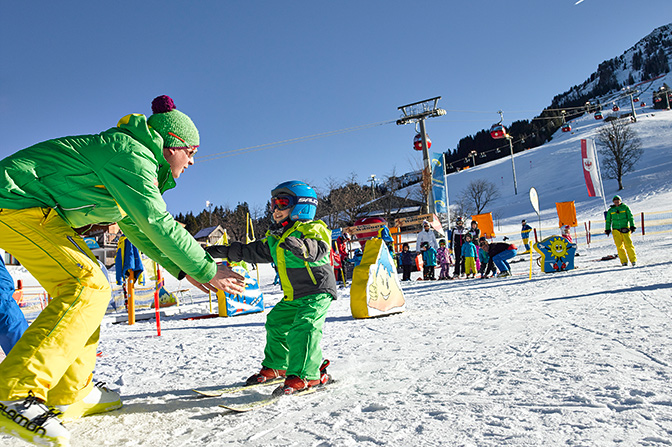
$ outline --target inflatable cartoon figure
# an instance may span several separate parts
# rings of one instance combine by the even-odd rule
[[[393,260],[385,244],[382,239],[376,238],[369,241],[366,245],[363,257],[359,266],[355,267],[351,289],[351,310],[355,318],[367,318],[405,311],[405,301],[399,280]]]
[[[402,306],[404,303],[403,293],[399,284],[396,272],[396,268],[391,264],[391,257],[389,256],[380,256],[380,262],[370,266],[368,286],[368,307],[383,312],[387,312],[392,309]]]

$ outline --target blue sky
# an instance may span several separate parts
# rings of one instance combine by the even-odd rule
[[[149,113],[152,98],[167,93],[194,120],[201,134],[200,156],[229,155],[198,162],[183,174],[176,188],[164,196],[172,213],[203,210],[206,202],[232,207],[243,200],[260,212],[274,185],[289,179],[302,179],[322,189],[329,179],[344,180],[354,173],[363,184],[373,173],[379,178],[420,168],[422,155],[412,149],[413,125],[380,124],[398,119],[397,106],[437,96],[448,115],[426,121],[434,151],[452,150],[463,136],[471,135],[499,120],[497,110],[503,110],[505,123],[534,117],[556,95],[585,80],[603,60],[618,56],[657,27],[669,23],[672,17],[671,0],[624,1],[612,0],[528,0],[463,2],[435,1],[414,2],[390,0],[380,1],[175,1],[57,2],[40,0],[28,2],[3,2],[0,8],[0,157],[43,140],[68,135],[96,133],[114,126],[127,113]],[[364,129],[259,150],[231,151],[360,126]]]

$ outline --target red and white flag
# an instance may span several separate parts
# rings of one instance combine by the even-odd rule
[[[581,150],[583,171],[589,197],[603,197],[603,188],[599,172],[598,161],[596,154],[595,145],[593,140],[581,139]]]

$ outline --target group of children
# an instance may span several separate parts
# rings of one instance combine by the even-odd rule
[[[420,248],[423,264],[423,280],[436,280],[435,273],[436,268],[440,267],[438,280],[446,280],[453,279],[459,275],[450,276],[450,268],[456,265],[452,249],[447,246],[445,239],[440,239],[438,251],[427,242],[422,242]],[[484,278],[494,272],[488,271],[489,255],[478,244],[478,239],[474,239],[470,233],[466,233],[460,248],[459,262],[463,265],[463,272],[467,278],[474,278],[478,272]],[[402,281],[410,281],[410,277],[416,262],[416,253],[410,251],[409,243],[404,243],[399,257],[402,270]],[[457,266],[456,271],[462,266]]]

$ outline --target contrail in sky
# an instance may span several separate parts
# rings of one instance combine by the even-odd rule
[[[574,4],[577,5],[583,2],[585,0],[579,0]]]

